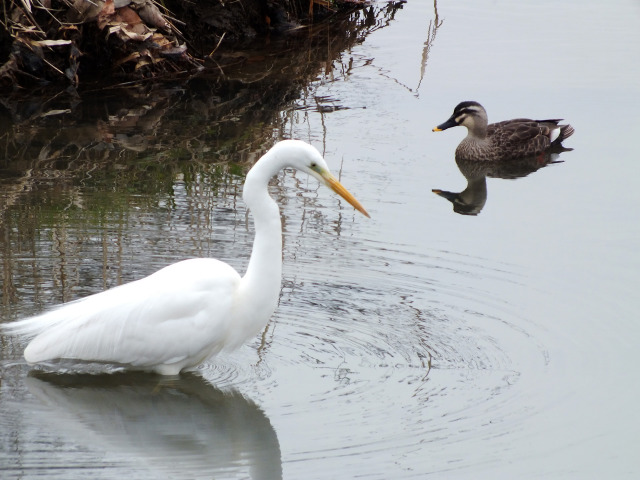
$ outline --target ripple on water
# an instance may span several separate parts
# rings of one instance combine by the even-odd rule
[[[349,243],[348,248],[355,252],[343,251],[339,261],[327,260],[326,250],[314,258],[297,254],[294,262],[285,261],[285,278],[281,301],[262,355],[273,376],[266,381],[279,384],[279,394],[288,400],[278,408],[284,418],[295,418],[290,428],[303,429],[312,437],[289,448],[291,463],[340,457],[355,469],[362,469],[362,459],[372,455],[392,458],[398,451],[415,459],[426,450],[464,464],[473,460],[450,454],[457,441],[465,440],[471,442],[497,436],[512,428],[514,419],[534,412],[522,407],[521,392],[511,387],[520,382],[522,372],[545,366],[545,349],[520,313],[497,293],[521,283],[511,266],[449,252],[417,253],[410,246]]]
[[[529,321],[504,299],[503,289],[517,288],[521,278],[512,266],[449,251],[420,251],[414,246],[350,239],[349,224],[317,223],[313,236],[286,234],[283,290],[278,311],[261,336],[235,353],[220,356],[204,364],[198,372],[219,390],[239,389],[258,401],[278,424],[278,435],[285,444],[286,462],[313,469],[315,460],[322,463],[323,474],[338,478],[346,471],[361,472],[367,458],[377,458],[370,468],[379,471],[396,471],[394,465],[400,457],[408,464],[445,459],[453,464],[477,464],[488,460],[458,453],[455,445],[465,441],[468,448],[483,439],[499,437],[517,426],[517,418],[534,415],[540,411],[522,401],[527,390],[513,388],[545,362],[545,351]],[[326,458],[343,459],[327,469]],[[332,243],[339,256],[330,256]],[[315,255],[314,242],[322,246]],[[294,220],[287,225],[293,231]],[[322,215],[313,221],[324,221]]]
[[[373,245],[368,246],[366,255],[344,255],[341,260],[342,264],[323,263],[317,259],[298,258],[294,264],[285,266],[285,281],[280,305],[276,318],[279,329],[286,324],[298,336],[284,341],[291,349],[299,342],[298,351],[300,356],[314,358],[321,363],[325,358],[354,356],[369,364],[383,366],[388,364],[423,365],[427,359],[439,368],[467,367],[472,368],[501,368],[509,364],[508,352],[502,352],[502,346],[484,329],[491,323],[518,330],[526,337],[527,333],[503,317],[520,315],[508,303],[493,293],[491,288],[479,288],[477,280],[510,283],[519,280],[502,265],[495,266],[481,259],[465,257],[447,252],[428,255]],[[316,341],[302,341],[303,337]],[[294,357],[288,360],[297,362]]]
[[[266,362],[262,362],[259,342],[241,347],[238,351],[233,352],[223,353],[209,360],[198,367],[197,372],[202,375],[213,385],[217,388],[224,389],[231,388],[236,389],[254,385],[257,382],[268,383],[272,373],[271,366]],[[265,332],[271,327],[267,326]]]

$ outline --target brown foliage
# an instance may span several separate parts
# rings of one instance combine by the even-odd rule
[[[165,0],[160,3],[156,0],[5,0],[0,15],[0,91],[7,92],[40,85],[70,85],[76,88],[82,82],[112,78],[115,83],[143,78],[156,78],[200,69],[223,40],[231,42],[258,35],[298,29],[301,21],[319,18],[319,13],[330,14],[341,5],[350,8],[363,7],[362,0],[245,0],[241,2]],[[175,25],[188,32],[184,35]],[[171,8],[172,14],[164,6]]]

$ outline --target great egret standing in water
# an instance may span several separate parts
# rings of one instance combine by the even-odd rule
[[[207,258],[190,259],[170,265],[147,277],[61,306],[47,313],[2,326],[7,333],[34,337],[23,352],[29,364],[63,359],[116,364],[132,369],[153,371],[165,375],[175,375],[186,369],[193,368],[222,350],[233,349],[255,336],[267,323],[277,306],[281,285],[282,261],[282,230],[279,208],[268,192],[268,181],[283,168],[291,167],[307,173],[332,189],[367,217],[368,213],[330,172],[324,159],[315,148],[301,141],[285,140],[275,145],[247,173],[242,196],[254,219],[255,237],[247,272],[242,277],[229,265],[218,260]]]

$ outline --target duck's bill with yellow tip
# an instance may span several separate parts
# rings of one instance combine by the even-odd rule
[[[318,172],[321,178],[325,183],[326,185],[343,198],[357,210],[366,216],[370,218],[369,214],[354,196],[328,171],[323,170]]]
[[[454,116],[452,116],[445,122],[437,126],[432,129],[433,132],[438,132],[446,130],[446,129],[454,127],[459,125],[458,124]]]

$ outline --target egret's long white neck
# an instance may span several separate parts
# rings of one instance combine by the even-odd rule
[[[247,270],[241,281],[241,289],[245,294],[244,298],[252,299],[249,304],[240,307],[246,311],[245,321],[256,325],[256,329],[262,328],[277,306],[281,286],[282,270],[282,228],[279,208],[268,192],[268,184],[272,176],[285,166],[277,156],[270,156],[262,159],[251,169],[246,178],[243,193],[243,198],[253,217],[255,228],[255,236],[252,252]]]

